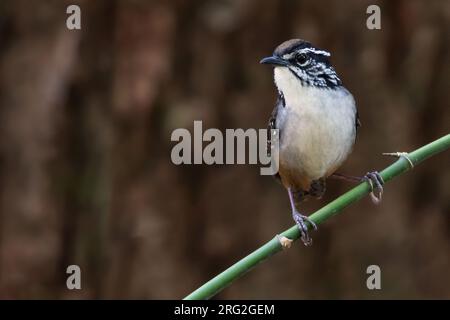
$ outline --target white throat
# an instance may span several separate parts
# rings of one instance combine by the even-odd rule
[[[298,78],[294,75],[292,73],[287,67],[274,67],[274,78],[275,84],[278,90],[283,93],[286,103],[286,105],[296,105],[300,96],[302,95],[302,91],[304,91],[305,87],[301,85],[301,83]]]

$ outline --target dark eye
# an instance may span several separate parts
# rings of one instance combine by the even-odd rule
[[[302,66],[306,66],[309,62],[309,59],[307,55],[303,53],[296,55],[296,60],[298,64]]]

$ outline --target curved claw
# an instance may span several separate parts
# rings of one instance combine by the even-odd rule
[[[381,202],[383,193],[383,187],[384,181],[380,174],[376,171],[372,172],[370,172],[366,174],[363,178],[363,180],[368,182],[371,188],[371,192],[370,194],[372,201],[374,204],[378,204]],[[378,191],[376,195],[374,191]]]
[[[312,239],[309,235],[308,231],[308,227],[305,222],[306,221],[307,221],[312,225],[315,230],[317,230],[317,225],[310,219],[306,216],[302,215],[295,211],[294,213],[293,211],[293,218],[297,225],[300,231],[301,235],[301,239],[304,245],[308,246],[312,245]]]

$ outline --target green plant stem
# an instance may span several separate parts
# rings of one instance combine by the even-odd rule
[[[265,244],[224,271],[184,298],[186,300],[193,300],[208,299],[215,295],[259,263],[283,249],[276,237]],[[357,201],[371,192],[369,183],[364,182],[339,197],[308,217],[317,225],[318,225],[335,215],[351,204]],[[413,164],[415,166],[430,157],[446,150],[450,148],[450,133],[412,152],[407,155]],[[411,165],[406,158],[400,157],[397,161],[379,173],[386,183],[395,177],[411,169]],[[293,240],[297,240],[300,235],[297,225],[279,234]]]

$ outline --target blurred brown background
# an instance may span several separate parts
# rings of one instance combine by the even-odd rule
[[[259,165],[175,166],[170,162],[170,134],[174,128],[192,128],[194,120],[203,120],[203,128],[265,128],[276,98],[271,68],[257,63],[286,38],[302,38],[332,52],[332,63],[357,102],[362,124],[356,147],[341,172],[358,175],[387,166],[392,160],[382,157],[381,152],[410,151],[449,132],[450,34],[450,2],[444,0],[426,1],[275,1],[246,0],[190,1],[0,1],[0,298],[180,298],[293,223],[285,190],[270,177],[259,175]],[[368,197],[325,223],[313,234],[314,245],[308,249],[299,244],[263,263],[220,294],[217,298],[450,298],[450,152],[434,157],[386,186],[383,204],[374,207]],[[324,200],[307,202],[304,212],[311,213],[352,186],[344,182],[330,180]],[[66,30],[66,6],[75,3],[82,8],[82,31]],[[366,267],[372,263],[382,267],[382,290],[369,291],[366,287]],[[82,291],[66,290],[67,265],[79,264],[82,271]],[[381,5],[382,30],[366,29],[366,7],[371,4]]]

